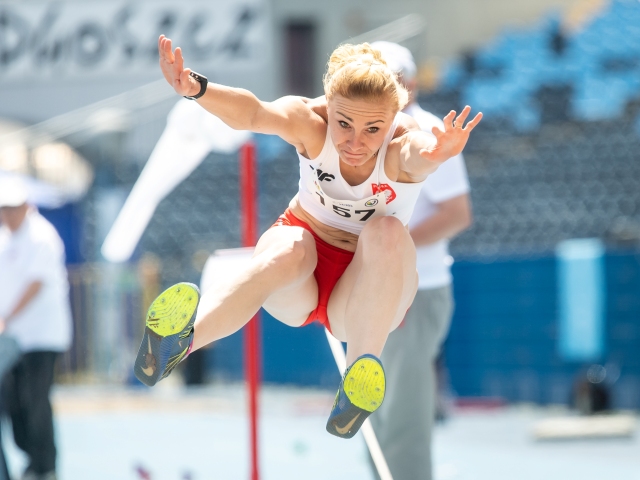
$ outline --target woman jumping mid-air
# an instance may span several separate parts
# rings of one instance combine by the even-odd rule
[[[365,419],[381,405],[385,391],[385,374],[379,358],[389,333],[398,327],[413,300],[418,285],[415,248],[406,226],[424,180],[446,160],[460,153],[483,115],[479,114],[464,127],[471,108],[466,106],[457,118],[453,110],[444,118],[445,132],[434,127],[433,134],[422,132],[412,118],[401,113],[409,95],[377,51],[367,44],[339,46],[331,55],[324,79],[325,96],[316,99],[288,96],[265,103],[247,90],[209,83],[206,78],[184,67],[181,48],[173,50],[170,38],[159,37],[160,66],[165,77],[178,94],[193,99],[232,128],[279,136],[296,148],[300,162],[299,190],[287,209],[260,238],[250,263],[223,286],[200,297],[197,287],[183,282],[167,289],[149,307],[145,331],[134,369],[137,377],[150,387],[169,374],[189,353],[239,330],[262,308],[284,324],[297,328],[318,320],[347,346],[347,364],[326,429],[333,435],[349,439],[358,431]]]

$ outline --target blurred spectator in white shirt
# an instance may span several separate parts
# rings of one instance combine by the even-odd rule
[[[15,340],[19,347],[21,355],[18,361],[6,374],[2,384],[4,408],[12,423],[14,442],[27,454],[29,464],[21,480],[56,480],[56,456],[52,412],[49,395],[53,381],[56,358],[70,347],[72,336],[72,323],[68,296],[69,291],[63,243],[54,227],[29,204],[25,187],[14,179],[0,184],[0,318],[0,333]]]

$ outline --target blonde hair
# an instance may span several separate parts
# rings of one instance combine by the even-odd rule
[[[338,94],[346,98],[355,99],[378,100],[390,100],[399,111],[405,107],[409,99],[409,95],[406,89],[399,81],[396,74],[389,68],[380,51],[371,47],[367,42],[358,45],[344,44],[335,49],[329,60],[323,80],[325,95],[329,99]]]

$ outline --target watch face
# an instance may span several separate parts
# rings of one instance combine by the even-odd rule
[[[195,72],[191,71],[190,73],[190,77],[191,76],[199,82],[201,82],[207,80],[206,77]]]

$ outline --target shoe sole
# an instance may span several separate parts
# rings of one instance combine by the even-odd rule
[[[134,373],[141,382],[148,386],[153,386],[162,378],[162,374],[169,368],[175,366],[184,356],[189,345],[179,354],[169,359],[175,341],[180,341],[180,335],[184,332],[190,330],[195,321],[200,295],[198,288],[194,285],[189,283],[180,283],[170,287],[159,295],[149,307],[146,318],[144,334],[134,366]]]
[[[371,413],[379,407],[384,399],[386,383],[384,371],[380,363],[370,358],[362,358],[354,364],[343,381],[343,386],[345,393],[353,405]]]
[[[386,384],[385,376],[382,364],[371,358],[363,358],[356,361],[342,381],[341,388],[350,403],[342,412],[330,418],[326,427],[328,432],[341,438],[351,438],[357,433],[368,416],[380,407],[384,399]],[[340,394],[340,390],[336,397],[335,410]]]

